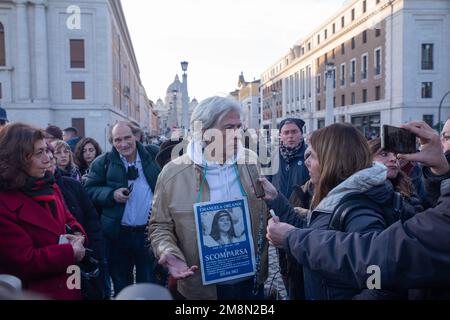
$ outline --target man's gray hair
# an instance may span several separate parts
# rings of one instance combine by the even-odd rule
[[[113,137],[112,133],[115,127],[116,128],[118,126],[128,126],[132,132],[133,136],[134,135],[141,129],[130,122],[128,121],[119,121],[109,127],[109,129],[108,140],[111,145],[113,145]]]
[[[230,111],[233,110],[237,111],[240,114],[241,120],[243,116],[243,112],[241,104],[235,99],[230,97],[224,97],[214,96],[204,100],[197,105],[192,114],[190,122],[190,128],[193,133],[195,128],[194,125],[196,122],[200,122],[204,131],[211,128],[224,116]]]

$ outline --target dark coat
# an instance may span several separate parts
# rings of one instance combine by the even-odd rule
[[[306,143],[302,141],[302,146],[291,160],[289,163],[282,157],[281,152],[278,153],[279,157],[279,167],[277,173],[268,178],[279,192],[289,199],[294,190],[304,185],[309,179],[309,173],[305,164],[304,154],[307,147]],[[287,259],[286,254],[283,249],[279,249],[278,254],[280,270],[281,275],[286,277],[288,272]]]
[[[93,250],[93,257],[97,259],[104,259],[104,254],[103,243],[104,239],[101,231],[100,218],[95,208],[89,198],[89,196],[82,186],[81,183],[69,177],[61,176],[61,175],[58,169],[55,174],[56,182],[62,193],[66,206],[74,217],[83,227],[89,239],[89,248]]]
[[[292,231],[287,235],[284,248],[306,267],[315,270],[322,277],[331,282],[335,281],[354,287],[365,288],[368,277],[367,268],[373,265],[379,266],[381,271],[381,285],[385,288],[434,288],[438,295],[433,298],[449,298],[450,279],[449,275],[450,261],[450,180],[444,180],[441,185],[441,197],[436,207],[417,214],[406,222],[398,221],[381,232],[353,233],[348,234],[327,230],[298,229]]]
[[[94,204],[102,207],[101,224],[104,236],[110,239],[116,239],[119,235],[121,222],[125,208],[125,204],[116,203],[113,197],[114,190],[128,187],[128,182],[126,169],[117,151],[113,148],[111,152],[103,154],[94,160],[85,181],[84,186]],[[153,193],[155,192],[156,181],[160,172],[160,168],[155,161],[155,157],[159,150],[156,146],[152,145],[144,146],[138,142],[137,145],[137,150],[140,156],[145,177]]]
[[[307,147],[306,143],[302,141],[302,146],[291,161],[290,163],[287,163],[285,159],[279,153],[279,168],[276,174],[271,176],[270,180],[277,190],[282,193],[285,197],[289,199],[294,188],[302,186],[309,180],[309,173],[306,167],[305,163],[304,154]]]
[[[303,227],[306,216],[306,212],[310,205],[311,199],[313,195],[313,187],[310,179],[306,184],[300,187],[296,187],[293,191],[289,203],[296,207],[295,211],[291,210],[287,200],[282,194],[275,201],[267,203],[270,209],[274,209],[275,212],[284,212],[283,218],[293,225],[300,227]],[[285,250],[278,249],[279,254],[280,268],[282,270],[282,264],[281,259],[285,259],[286,263],[285,266],[286,278],[284,281],[290,300],[304,300],[305,296],[303,272],[303,267],[295,260],[296,259],[283,251]],[[302,213],[296,211],[300,209],[301,207]],[[285,254],[280,254],[281,252]]]
[[[72,152],[75,153],[77,143],[82,139],[80,137],[76,137],[74,138],[73,138],[65,142],[70,146]]]
[[[422,167],[425,189],[427,197],[427,201],[429,205],[428,207],[434,206],[437,202],[440,196],[441,183],[443,180],[450,179],[450,172],[447,173],[441,176],[434,175],[428,167]],[[447,151],[445,154],[447,160],[450,165],[450,151]]]
[[[46,210],[31,198],[20,192],[0,192],[0,231],[2,242],[0,246],[0,273],[10,274],[22,279],[24,289],[39,293],[51,298],[64,300],[81,299],[80,290],[69,290],[66,284],[69,276],[67,272],[68,267],[76,264],[71,244],[58,244],[60,235],[66,234],[65,223],[73,229],[84,233],[83,229],[65,207],[59,188],[54,184],[54,192],[56,196],[56,217],[54,218],[50,212]]]
[[[358,287],[352,286],[340,281],[333,281],[323,277],[320,273],[304,264],[304,274],[305,298],[315,300],[346,299],[352,299],[362,291]],[[354,231],[363,234],[374,231],[380,231],[385,229],[392,223],[398,219],[394,212],[388,213],[368,207],[362,203],[360,207],[351,211],[346,218],[343,229],[348,232]],[[298,227],[307,227],[313,229],[328,229],[331,217],[331,212],[312,211],[310,226],[306,226],[306,221],[296,213],[283,196],[279,195],[276,201],[271,206],[276,208],[281,220]],[[388,205],[392,202],[394,190],[391,183],[387,181],[384,185],[373,187],[363,194],[382,207]],[[381,292],[383,296],[395,296],[390,293]],[[289,253],[295,252],[296,247],[290,247]],[[402,293],[406,298],[406,291]],[[340,202],[346,201],[345,198]],[[334,250],[330,248],[330,252]],[[372,298],[376,299],[376,295]]]

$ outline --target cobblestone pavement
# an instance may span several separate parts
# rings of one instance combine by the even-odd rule
[[[267,296],[271,299],[282,300],[286,299],[287,294],[281,276],[279,272],[279,268],[277,251],[275,247],[269,246],[269,275],[265,285],[266,298]]]

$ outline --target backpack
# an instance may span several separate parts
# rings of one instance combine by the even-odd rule
[[[403,206],[403,198],[399,192],[394,192],[392,199],[384,205],[376,202],[365,194],[352,193],[343,197],[340,202],[335,208],[330,219],[328,229],[344,232],[345,230],[345,220],[349,214],[353,210],[362,208],[369,209],[382,213],[384,219],[387,225],[389,225],[402,218]]]

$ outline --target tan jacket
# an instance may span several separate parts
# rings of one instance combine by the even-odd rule
[[[169,253],[186,262],[189,267],[193,265],[200,266],[200,262],[197,241],[197,234],[193,206],[197,198],[203,176],[203,168],[193,163],[186,154],[166,165],[162,171],[158,179],[154,196],[151,218],[149,222],[149,239],[155,254],[158,258],[164,253]],[[248,201],[255,251],[258,251],[257,247],[260,219],[260,214],[264,214],[264,248],[261,257],[261,272],[257,283],[264,283],[268,274],[268,244],[265,238],[267,221],[269,217],[267,208],[264,202],[255,197],[247,170],[244,164],[237,164],[238,171],[243,186],[248,196]],[[201,273],[199,269],[194,275],[186,279],[178,281],[178,291],[189,300],[217,299],[216,285],[203,286]],[[206,180],[202,190],[200,203],[210,201],[210,194],[207,181]],[[249,150],[245,149],[245,159],[250,159],[251,162],[256,163],[256,154]]]

